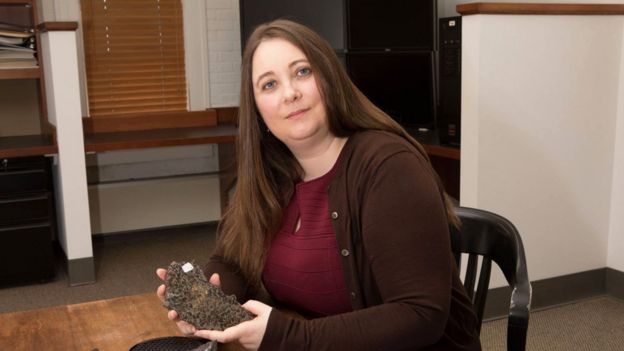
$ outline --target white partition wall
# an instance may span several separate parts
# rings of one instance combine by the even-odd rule
[[[76,41],[76,33],[72,31],[50,31],[42,33],[41,40],[47,101],[48,119],[56,128],[58,155],[54,169],[57,204],[57,217],[59,233],[59,241],[67,257],[69,285],[77,285],[95,281],[86,175],[78,71]]]
[[[623,157],[622,68],[623,16],[535,15],[479,15],[463,16],[462,77],[462,127],[461,204],[491,210],[507,217],[518,227],[524,241],[531,281],[611,266],[621,271],[624,267],[620,254],[624,248],[623,197]],[[500,275],[495,277],[493,287],[506,284]]]
[[[617,120],[615,128],[615,141],[613,167],[614,168],[611,198],[610,229],[609,230],[609,247],[607,261],[607,266],[624,273],[624,169],[624,35],[622,35],[620,46],[619,82],[618,97]]]

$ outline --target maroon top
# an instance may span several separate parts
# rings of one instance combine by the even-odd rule
[[[343,274],[337,242],[329,214],[327,188],[335,173],[335,165],[329,172],[319,178],[306,182],[301,182],[296,185],[294,194],[286,211],[282,226],[276,237],[268,254],[263,275],[263,281],[267,290],[276,301],[307,312],[314,316],[326,316],[351,311],[352,309]],[[297,224],[300,219],[301,225],[297,230]]]

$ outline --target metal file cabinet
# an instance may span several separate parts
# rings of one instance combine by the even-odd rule
[[[55,217],[51,171],[51,161],[48,157],[40,156],[32,157],[10,158],[0,158],[0,237],[2,241],[2,254],[0,254],[0,286],[48,281],[54,278],[53,240],[55,233]]]

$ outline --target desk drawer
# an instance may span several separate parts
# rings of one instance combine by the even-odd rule
[[[0,196],[17,193],[24,193],[41,191],[45,191],[49,186],[48,181],[48,175],[44,169],[22,169],[20,170],[8,170],[4,171],[0,170]]]
[[[2,252],[0,255],[0,285],[31,282],[38,281],[46,281],[52,279],[54,275],[54,265],[52,245],[50,237],[52,228],[50,222],[40,222],[35,224],[6,227],[0,227],[0,240],[2,240]]]
[[[41,195],[34,195],[25,197],[13,198],[0,198],[0,224],[14,223],[18,223],[26,221],[43,220],[47,220],[50,216],[50,199],[49,194],[45,193]]]

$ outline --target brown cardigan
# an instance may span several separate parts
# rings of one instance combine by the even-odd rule
[[[475,317],[458,275],[451,252],[447,221],[442,198],[430,169],[423,158],[408,141],[395,135],[379,131],[365,131],[353,134],[341,152],[339,165],[332,183],[328,189],[330,212],[342,259],[346,285],[352,297],[353,312],[309,320],[302,320],[290,318],[276,309],[272,310],[260,350],[315,350],[385,350],[389,351],[410,350],[480,350]],[[248,294],[244,280],[215,254],[206,268],[206,274],[220,273],[223,290],[227,293],[234,293],[243,301]]]

